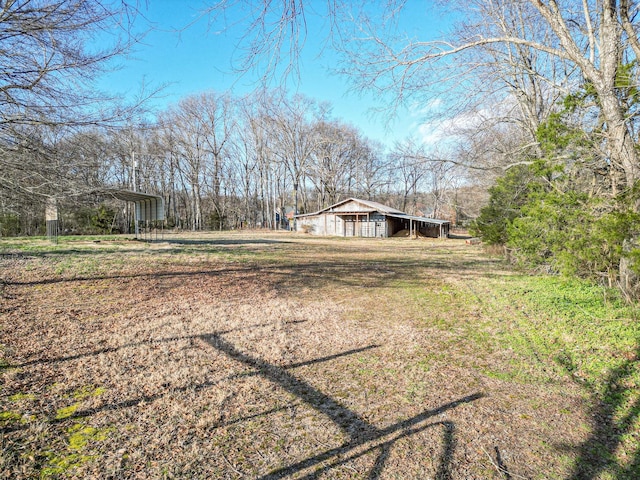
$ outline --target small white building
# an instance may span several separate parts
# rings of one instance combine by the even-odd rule
[[[296,216],[297,231],[323,236],[366,237],[390,237],[403,230],[407,230],[410,235],[421,235],[435,238],[448,236],[450,223],[449,221],[409,215],[396,209],[376,202],[353,198],[349,198],[317,212]]]

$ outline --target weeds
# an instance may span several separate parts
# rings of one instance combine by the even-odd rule
[[[636,350],[640,342],[640,325],[637,321],[638,307],[628,305],[612,290],[607,290],[580,280],[572,280],[555,277],[519,277],[517,282],[511,281],[494,290],[500,303],[511,313],[510,319],[505,319],[512,328],[501,337],[501,341],[506,341],[520,353],[528,355],[534,354],[567,371],[578,381],[585,383],[597,390],[605,387],[601,380],[625,362],[636,357]]]

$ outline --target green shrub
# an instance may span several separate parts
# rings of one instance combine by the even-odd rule
[[[481,210],[479,217],[470,225],[470,234],[481,237],[484,242],[491,245],[503,245],[507,243],[508,237],[507,229],[514,219],[522,215],[522,206],[526,204],[531,194],[540,188],[540,184],[535,178],[535,173],[530,166],[518,166],[508,170],[504,176],[497,181],[495,186],[489,189],[490,196],[489,204]]]
[[[514,219],[507,227],[507,245],[511,250],[513,258],[521,265],[527,267],[537,267],[543,265],[554,272],[597,280],[607,279],[609,285],[613,284],[617,275],[622,254],[624,241],[640,228],[640,216],[622,201],[616,203],[608,202],[601,198],[591,197],[584,193],[569,191],[564,193],[550,192],[535,196],[522,209],[522,216]]]
[[[17,236],[21,234],[20,227],[20,220],[18,216],[14,214],[0,213],[0,236],[6,237],[9,236]]]

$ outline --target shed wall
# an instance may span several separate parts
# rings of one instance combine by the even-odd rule
[[[316,235],[332,236],[333,235],[344,236],[344,221],[339,215],[329,214],[324,215],[310,216],[309,217],[299,218],[297,222],[297,231],[302,232],[307,232]]]
[[[367,217],[366,212],[362,215],[341,215],[337,213],[328,213],[326,214],[299,218],[297,224],[297,230],[300,232],[305,232],[317,235],[335,236],[358,237],[385,237],[389,236],[390,226],[392,225],[389,219],[383,215],[377,214],[372,214]]]
[[[338,206],[332,211],[339,212],[362,212],[364,213],[372,211],[372,208],[355,201],[351,201]]]

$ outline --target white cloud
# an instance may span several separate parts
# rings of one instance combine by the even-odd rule
[[[424,104],[415,102],[408,107],[409,116],[412,118],[419,118],[421,119],[429,117],[442,112],[444,104],[443,100],[439,98],[435,98]]]
[[[487,120],[489,111],[483,110],[476,112],[470,112],[464,113],[448,118],[444,118],[440,120],[433,120],[415,125],[416,137],[427,146],[433,146],[444,143],[455,142],[458,136],[470,129],[475,129],[480,127]]]

